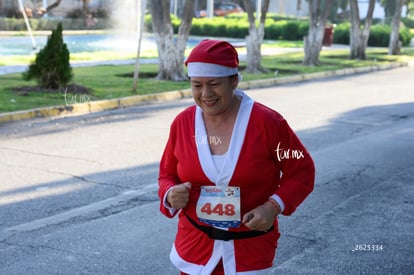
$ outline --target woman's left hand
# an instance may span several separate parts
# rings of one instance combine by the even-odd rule
[[[277,209],[273,203],[268,201],[263,204],[248,212],[243,216],[242,223],[247,227],[252,230],[262,231],[266,231],[270,229],[274,222],[276,217],[280,212],[280,207]]]

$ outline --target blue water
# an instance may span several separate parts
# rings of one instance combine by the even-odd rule
[[[137,39],[126,37],[118,37],[114,35],[102,34],[90,34],[86,35],[64,35],[63,39],[71,53],[104,51],[136,51],[137,47]],[[27,36],[8,36],[4,37],[0,37],[0,56],[21,55],[25,55],[35,53],[37,49],[33,49],[31,37]],[[38,50],[44,47],[47,42],[47,36],[33,36]],[[144,38],[143,42],[146,46],[154,48],[154,42],[148,38]]]
[[[64,35],[63,38],[64,42],[66,43],[70,53],[72,53],[106,51],[122,51],[135,53],[137,49],[138,43],[137,37],[132,36],[118,36],[111,34],[88,34],[86,35]],[[34,36],[34,38],[37,49],[33,49],[30,36],[0,36],[0,56],[23,55],[33,54],[37,51],[45,46],[47,42],[47,36]],[[154,38],[150,35],[146,35],[142,38],[141,51],[144,51],[148,49],[152,50],[156,50],[157,48]],[[201,39],[188,39],[188,46],[191,47],[198,43]]]

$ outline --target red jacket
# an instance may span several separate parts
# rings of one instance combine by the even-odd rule
[[[266,202],[272,194],[276,194],[281,198],[284,204],[283,215],[290,215],[312,191],[314,186],[315,170],[313,161],[306,149],[283,117],[275,111],[259,103],[254,102],[251,111],[244,139],[236,166],[228,186],[239,186],[241,191],[241,215]],[[186,109],[176,117],[171,126],[169,138],[160,164],[159,181],[159,196],[161,200],[160,211],[168,217],[176,216],[164,204],[163,199],[168,189],[177,184],[188,182],[192,183],[189,202],[185,208],[179,212],[179,218],[177,234],[171,255],[171,259],[176,266],[183,271],[191,274],[201,272],[213,257],[214,251],[218,250],[219,244],[193,226],[184,215],[184,213],[199,223],[195,210],[196,205],[200,192],[200,186],[207,185],[214,185],[204,173],[198,156],[195,135],[195,121],[196,105]],[[239,240],[225,241],[218,241],[227,243],[220,251],[225,254],[229,254],[227,258],[223,256],[223,262],[226,270],[226,262],[234,265],[237,272],[257,271],[267,269],[272,266],[279,235],[277,218],[274,224],[276,230],[257,237]],[[245,231],[250,230],[243,225],[239,228],[228,229],[232,231]]]

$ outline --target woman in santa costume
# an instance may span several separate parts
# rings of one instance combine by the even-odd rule
[[[234,47],[225,41],[213,40],[203,40],[192,51],[186,61],[195,105],[184,110],[175,118],[171,126],[168,141],[160,163],[159,182],[160,211],[170,219],[178,214],[178,225],[176,238],[170,254],[170,259],[182,274],[267,274],[272,266],[279,236],[277,215],[291,215],[303,200],[313,191],[315,170],[312,158],[284,118],[277,112],[253,100],[240,90],[236,89],[240,79],[238,54]]]

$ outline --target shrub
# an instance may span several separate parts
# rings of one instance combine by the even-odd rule
[[[62,25],[60,22],[57,27],[48,38],[46,46],[42,49],[39,52],[36,56],[35,62],[29,66],[28,70],[23,75],[23,80],[28,80],[35,79],[41,87],[55,89],[63,87],[69,83],[73,76],[69,60],[70,55],[66,45],[63,41],[62,34]]]
[[[338,24],[334,29],[334,43],[338,44],[342,44],[349,45],[350,43],[350,23],[340,23],[342,24]]]
[[[303,40],[303,36],[304,37],[308,35],[309,27],[309,21],[305,21],[301,20],[303,21],[299,21],[298,34],[298,38],[299,40]]]
[[[407,28],[414,28],[414,18],[403,17],[405,18],[401,18],[401,20]]]
[[[413,37],[412,32],[411,34],[410,29],[404,26],[399,28],[401,29],[400,30],[399,37],[402,42],[402,45],[405,46],[409,46]]]
[[[153,32],[152,27],[152,19],[150,14],[146,14],[144,17],[144,29],[149,32]]]
[[[267,13],[267,16],[265,16],[269,19],[271,19],[275,21],[279,21],[292,20],[296,21],[297,19],[297,17],[295,16],[290,16],[282,14],[271,13]]]
[[[191,35],[199,35],[203,33],[203,23],[197,18],[193,18],[192,24],[190,32]]]
[[[274,40],[284,39],[283,36],[283,30],[286,23],[286,21],[275,21],[275,22],[268,24],[266,24],[265,33],[265,39]]]
[[[387,47],[389,44],[390,37],[391,31],[391,27],[388,25],[372,25],[370,31],[370,33],[368,41],[368,46]]]
[[[235,16],[206,18],[194,18],[190,32],[191,35],[208,36],[214,37],[217,36],[221,37],[244,38],[249,33],[249,25],[247,15],[244,14]],[[265,24],[265,34],[264,39],[269,40],[303,40],[303,37],[307,35],[309,27],[309,23],[308,19],[298,19],[294,17],[289,17],[272,14],[268,14]],[[391,29],[389,25],[378,24],[371,26],[371,31],[368,46],[375,46],[386,47],[388,46]],[[349,45],[350,41],[350,23],[346,22],[337,25],[334,30],[334,43]],[[404,46],[408,46],[413,36],[406,27],[400,27],[400,39]],[[145,17],[146,30],[151,32],[151,15]],[[177,30],[180,23],[179,19],[172,20],[174,30]],[[408,22],[408,20],[403,21]]]
[[[109,19],[110,17],[110,11],[106,10],[108,9],[101,8],[99,8],[95,11],[91,13],[95,16],[93,17],[100,18]]]
[[[76,19],[83,19],[85,16],[83,9],[77,8],[78,9],[74,9],[68,12],[66,16],[67,18]]]
[[[234,21],[230,24],[228,24],[227,29],[228,36],[230,36],[236,38],[245,38],[248,34],[249,27],[249,23],[245,21],[246,22],[240,21]]]
[[[175,33],[178,33],[179,26],[181,22],[180,18],[176,17],[178,16],[171,15],[171,23],[173,28],[173,32]]]
[[[214,36],[215,30],[216,29],[215,26],[214,22],[211,21],[213,20],[208,20],[207,22],[207,19],[204,23],[203,30],[205,36]]]
[[[296,21],[287,21],[283,29],[283,31],[282,36],[283,36],[285,40],[295,41],[296,40],[300,40],[299,37],[299,23]]]
[[[370,33],[368,41],[368,46],[383,47],[388,47],[390,38],[391,30],[391,26],[387,25],[380,24],[376,25],[372,25],[370,29]],[[334,30],[334,43],[343,44],[349,45],[350,41],[350,26],[351,26],[349,22],[343,23],[336,26]],[[399,37],[402,42],[403,46],[409,46],[412,38],[412,34],[410,33],[409,29],[404,26],[403,25],[400,29]]]
[[[215,26],[213,30],[212,36],[218,37],[222,37],[231,36],[232,38],[232,35],[228,34],[227,31],[227,24],[224,18],[221,20],[219,20],[214,24]]]

